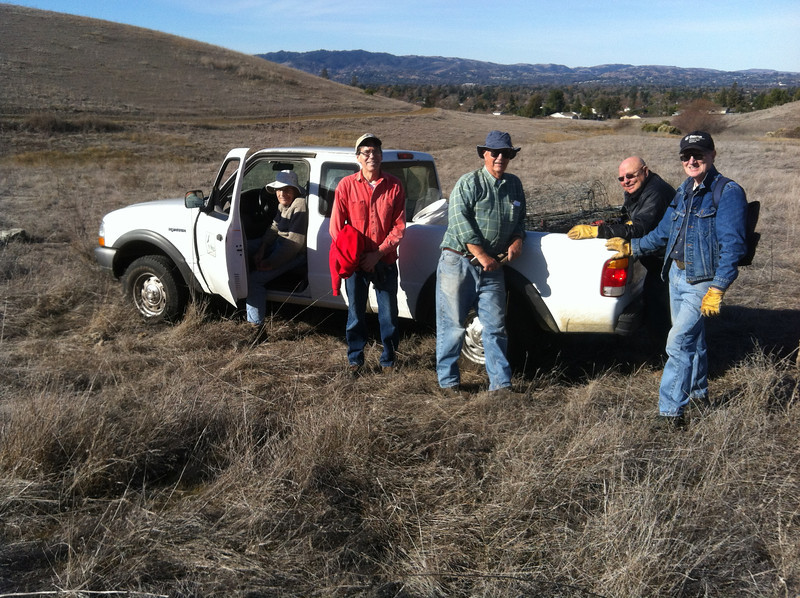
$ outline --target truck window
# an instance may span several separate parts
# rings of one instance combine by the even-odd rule
[[[263,190],[267,185],[275,180],[277,172],[283,170],[292,170],[297,174],[299,183],[308,191],[309,174],[310,170],[308,163],[304,161],[289,162],[284,160],[277,160],[261,159],[247,164],[247,171],[243,180],[242,195],[248,197],[260,194],[258,190]],[[224,174],[220,179],[225,181],[215,201],[215,211],[227,214],[230,208],[236,171],[238,170],[238,162],[233,162],[225,165]]]
[[[283,160],[278,160],[261,159],[248,165],[248,170],[245,175],[240,200],[240,211],[242,226],[247,240],[253,242],[261,237],[271,226],[278,209],[277,195],[266,190],[266,185],[275,181],[278,172],[286,170],[293,171],[297,174],[299,184],[305,188],[307,193],[309,177],[309,165],[303,161],[290,162]]]
[[[401,180],[406,194],[406,220],[410,221],[417,212],[441,198],[441,194],[433,163],[429,162],[384,162],[381,167]]]
[[[359,168],[359,165],[355,163],[325,163],[322,168],[319,192],[319,213],[329,219],[331,214],[335,196],[335,189],[341,179],[356,172]]]
[[[233,184],[240,165],[240,160],[229,160],[223,166],[218,176],[217,185],[222,181],[226,181],[221,186],[221,190],[213,189],[210,200],[212,203],[213,213],[225,221],[230,209]]]
[[[309,166],[307,162],[303,161],[297,161],[291,162],[283,160],[260,160],[250,165],[243,182],[243,192],[264,187],[275,180],[277,172],[284,170],[289,170],[294,171],[297,175],[298,181],[308,192],[309,172]]]

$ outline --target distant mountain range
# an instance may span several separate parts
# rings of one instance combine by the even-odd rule
[[[325,71],[331,80],[347,84],[352,83],[354,76],[360,85],[403,84],[426,84],[533,85],[556,86],[575,84],[608,85],[691,86],[729,87],[735,82],[741,87],[776,87],[780,85],[795,86],[800,85],[800,74],[758,69],[731,71],[670,66],[614,64],[575,68],[554,64],[521,64],[507,65],[457,58],[422,56],[399,56],[362,50],[344,51],[319,50],[310,52],[274,52],[256,55],[269,61],[317,75]]]

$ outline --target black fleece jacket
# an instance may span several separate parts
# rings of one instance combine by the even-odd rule
[[[623,208],[630,223],[608,224],[600,224],[598,230],[598,238],[604,238],[621,237],[627,240],[644,236],[656,227],[677,192],[657,174],[653,172],[649,172],[642,186],[638,191],[632,194],[625,192]]]

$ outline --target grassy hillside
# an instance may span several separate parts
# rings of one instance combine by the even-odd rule
[[[727,118],[729,132],[739,135],[750,135],[761,136],[769,134],[776,134],[785,137],[787,132],[792,132],[795,139],[800,133],[800,102],[794,102],[764,110],[742,114],[731,115]]]
[[[149,30],[81,17],[0,4],[2,31],[0,38],[0,115],[13,115],[37,111],[149,118],[196,117],[252,118],[293,117],[314,114],[397,111],[413,109],[407,104],[383,98],[370,97],[359,90],[325,80],[254,57],[207,44]]]
[[[69,108],[56,106],[59,93],[83,86],[84,54],[60,58],[44,43],[27,49],[26,70],[15,80],[41,93],[41,107],[27,108],[0,86],[5,114],[0,152],[0,229],[24,227],[30,238],[0,246],[0,595],[40,592],[76,596],[106,595],[243,598],[286,596],[431,597],[435,596],[544,597],[736,596],[793,597],[800,595],[800,372],[797,360],[799,330],[800,141],[765,136],[797,121],[800,105],[733,118],[718,139],[718,167],[762,203],[760,252],[726,295],[722,317],[709,322],[711,411],[692,413],[686,431],[660,430],[652,425],[663,355],[645,336],[539,338],[540,351],[514,376],[520,396],[506,403],[492,402],[483,370],[466,367],[467,401],[446,398],[437,390],[432,332],[404,325],[396,377],[378,374],[378,347],[368,347],[368,375],[354,380],[345,375],[344,314],[271,305],[267,342],[253,347],[242,314],[201,299],[176,326],[145,327],[121,298],[119,285],[97,269],[92,254],[101,215],[116,207],[208,186],[229,147],[350,142],[369,129],[392,145],[433,151],[446,189],[478,162],[474,147],[492,127],[509,130],[522,150],[510,169],[521,176],[531,203],[551,191],[600,180],[611,201],[621,199],[616,170],[621,159],[635,153],[674,185],[683,179],[676,136],[645,134],[634,124],[551,121],[433,112],[385,116],[379,101],[334,84],[329,101],[340,116],[251,121],[247,101],[236,114],[249,122],[213,123],[215,106],[176,96],[161,104],[132,87],[86,86]],[[253,80],[201,64],[210,47],[157,35],[189,50],[159,68],[171,73],[195,64],[194,86],[249,98]],[[64,19],[63,28],[129,44],[132,52],[152,44],[153,32],[2,6],[0,17],[21,15],[31,23]],[[150,62],[133,61],[124,81],[153,81]],[[312,99],[293,102],[297,115],[323,110]],[[260,82],[289,97],[295,84]],[[305,84],[290,70],[267,70]],[[80,47],[83,33],[62,43]]]

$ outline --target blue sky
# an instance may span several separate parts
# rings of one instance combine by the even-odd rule
[[[393,54],[460,57],[505,64],[524,63],[552,63],[575,67],[616,63],[738,70],[756,68],[800,72],[800,0],[665,1],[653,0],[602,2],[594,0],[563,2],[532,0],[411,0],[338,2],[334,0],[301,0],[296,2],[261,0],[11,0],[15,4],[96,18],[153,29],[251,54],[274,51],[349,50],[356,49]]]

